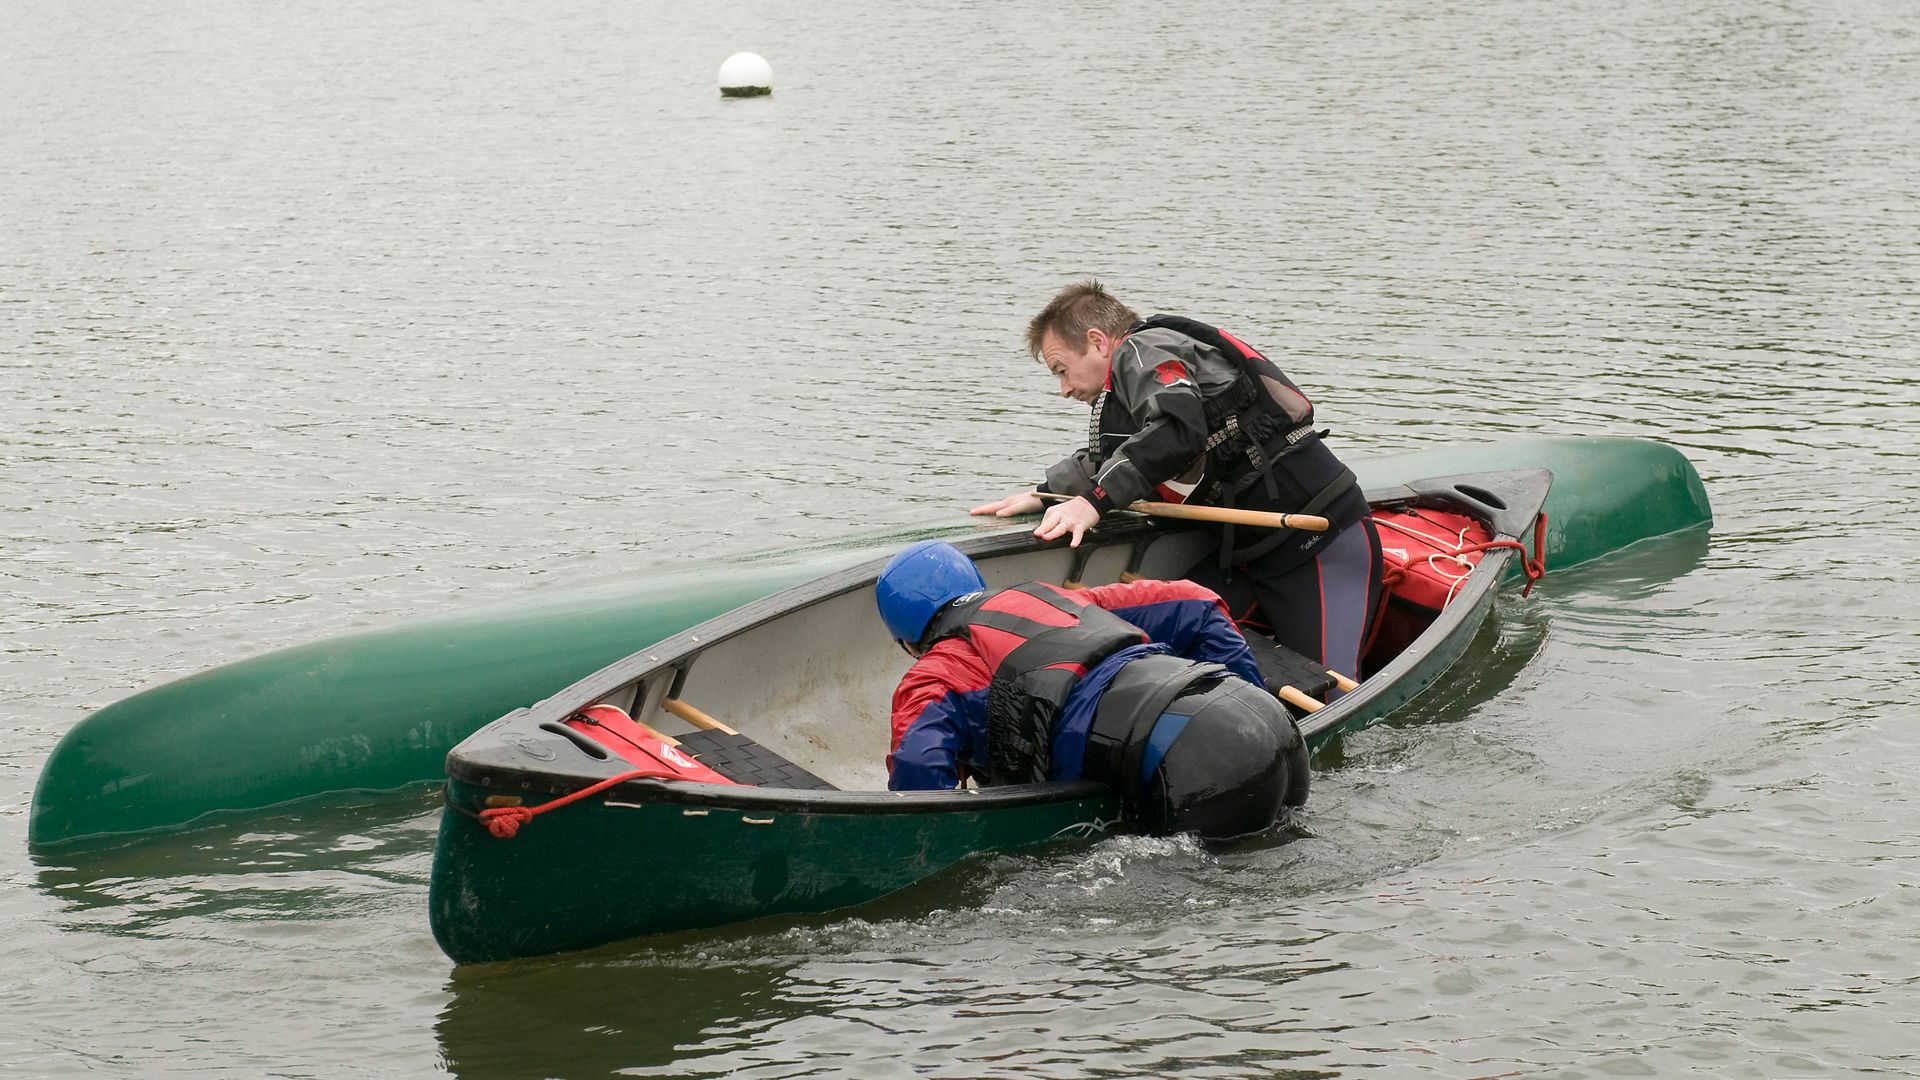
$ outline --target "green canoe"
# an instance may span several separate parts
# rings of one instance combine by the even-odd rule
[[[889,552],[915,538],[966,531],[943,529],[881,537],[758,558],[715,561],[697,573],[623,580],[535,595],[520,600],[272,652],[134,694],[83,719],[60,740],[40,773],[29,820],[29,841],[37,850],[165,830],[340,792],[389,790],[440,779],[448,750],[483,725],[630,654],[738,606]],[[1432,451],[1355,463],[1355,470],[1370,488],[1424,476],[1514,468],[1547,467],[1558,477],[1548,501],[1547,556],[1556,569],[1584,562],[1646,538],[1702,526],[1710,519],[1706,496],[1690,464],[1670,447],[1641,439],[1553,438]]]
[[[456,962],[484,962],[584,948],[635,936],[712,927],[776,914],[833,910],[885,896],[979,852],[1102,835],[1132,827],[1118,800],[1104,786],[1078,780],[918,793],[885,791],[889,692],[908,664],[874,614],[873,582],[885,559],[876,559],[752,603],[648,647],[478,732],[454,749],[428,901],[435,938]],[[1546,469],[1523,469],[1426,479],[1367,492],[1376,516],[1406,522],[1406,509],[1469,515],[1510,546],[1492,548],[1431,607],[1402,603],[1391,642],[1368,653],[1363,681],[1327,706],[1306,700],[1298,722],[1311,750],[1387,716],[1433,684],[1464,651],[1531,542],[1554,475]],[[1172,577],[1204,555],[1214,536],[1192,527],[1138,522],[1100,530],[1079,550],[1037,541],[1025,531],[960,541],[993,588],[1031,580],[1093,585],[1137,576]],[[639,776],[655,758],[621,751],[617,731],[582,717],[606,705],[680,741],[677,750],[722,774],[696,783],[673,765]]]

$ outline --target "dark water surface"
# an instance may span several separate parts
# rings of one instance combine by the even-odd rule
[[[0,1071],[23,1076],[635,1076],[1778,1077],[1920,1074],[1920,641],[1909,511],[1920,490],[1920,9],[1892,2],[1142,4],[252,4],[16,4],[0,22],[0,925]],[[426,932],[431,797],[266,817],[73,865],[28,858],[24,822],[39,764],[79,716],[140,688],[279,646],[621,573],[685,573],[696,559],[938,522],[1027,481],[1085,428],[1017,345],[1024,318],[1062,281],[1095,272],[1136,304],[1223,322],[1283,360],[1353,457],[1534,434],[1624,434],[1671,441],[1698,464],[1717,508],[1713,537],[1649,547],[1505,600],[1460,674],[1395,725],[1355,736],[1314,788],[1310,840],[1224,856],[1141,838],[991,860],[852,918],[809,920],[455,973]],[[773,98],[722,102],[713,74],[739,48],[771,59]]]

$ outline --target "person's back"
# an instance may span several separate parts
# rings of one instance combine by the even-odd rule
[[[890,786],[897,790],[948,789],[968,781],[995,784],[1089,778],[1112,784],[1155,832],[1193,830],[1216,839],[1270,827],[1283,804],[1304,799],[1304,790],[1289,793],[1289,757],[1305,753],[1291,719],[1265,690],[1248,647],[1213,593],[1189,582],[1137,581],[1074,591],[1036,582],[988,592],[971,562],[949,545],[927,542],[908,548],[883,571],[877,590],[883,620],[916,660],[894,693]]]

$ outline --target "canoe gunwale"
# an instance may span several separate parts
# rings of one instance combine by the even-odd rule
[[[612,806],[624,802],[677,804],[689,807],[866,815],[983,812],[1102,797],[1112,794],[1105,785],[1091,780],[1056,781],[947,790],[906,791],[878,790],[834,790],[752,787],[638,777],[607,790],[602,801]],[[454,783],[496,793],[503,789],[478,773],[449,776]],[[450,785],[448,803],[455,804],[455,793]]]
[[[488,760],[486,735],[498,729],[555,728],[584,704],[691,665],[702,652],[754,627],[870,585],[887,560],[880,557],[760,599],[641,650],[524,709],[505,715],[454,748],[447,757],[448,803],[460,810],[455,785],[494,793],[563,794],[626,771],[623,762],[582,757],[553,762]],[[940,791],[814,790],[724,785],[647,778],[631,780],[607,792],[607,800],[806,813],[903,814],[981,811],[1088,798],[1091,782],[1079,780]],[[1370,724],[1425,691],[1459,657],[1490,611],[1494,595],[1508,575],[1512,549],[1495,549],[1484,554],[1445,609],[1402,653],[1333,703],[1299,722],[1303,737],[1314,751],[1341,733]],[[1518,469],[1419,480],[1366,494],[1372,509],[1421,506],[1465,512],[1489,523],[1497,539],[1520,541],[1544,504],[1553,476],[1546,469]],[[1066,540],[1040,541],[1022,530],[959,540],[955,546],[978,560],[1065,546]],[[1088,535],[1095,548],[1150,544],[1161,537],[1197,527],[1189,524],[1142,520]],[[1458,492],[1463,483],[1478,496],[1497,491],[1491,504]]]
[[[1507,577],[1515,551],[1509,547],[1487,550],[1446,606],[1409,646],[1351,691],[1298,723],[1310,749],[1316,751],[1339,735],[1364,726],[1405,705],[1437,681],[1465,649],[1492,609],[1494,597]],[[1369,492],[1369,505],[1429,506],[1465,511],[1490,523],[1496,541],[1526,542],[1526,534],[1543,509],[1553,480],[1551,470],[1536,469],[1440,478],[1403,485],[1407,498],[1400,503],[1375,503]],[[1446,488],[1458,488],[1463,482],[1489,479],[1495,476],[1509,477],[1515,484],[1498,492],[1505,505],[1489,515],[1485,507],[1468,505],[1449,497]]]
[[[1431,686],[1447,670],[1486,620],[1512,552],[1508,550],[1495,550],[1482,559],[1440,616],[1406,649],[1359,686],[1296,724],[1311,751],[1316,751],[1339,735],[1366,725],[1399,708]]]

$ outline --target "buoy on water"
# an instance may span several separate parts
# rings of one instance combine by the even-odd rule
[[[720,68],[718,80],[722,96],[741,97],[771,95],[771,67],[764,58],[753,52],[738,52],[729,57]]]

